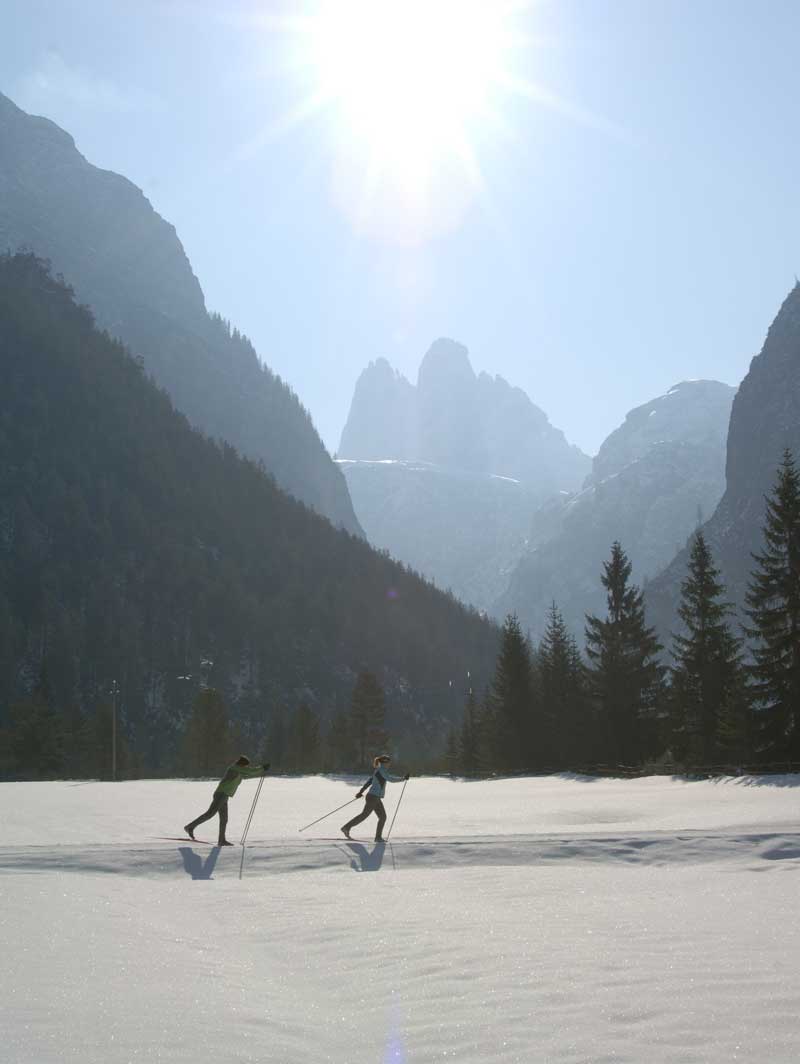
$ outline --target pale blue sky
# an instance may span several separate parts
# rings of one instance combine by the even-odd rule
[[[0,38],[0,89],[26,110],[47,115],[68,130],[91,163],[121,172],[141,186],[157,210],[176,226],[212,309],[220,311],[251,337],[264,360],[296,389],[331,450],[336,447],[357,376],[369,360],[382,355],[413,380],[426,347],[442,334],[467,344],[475,369],[498,373],[525,389],[569,439],[592,453],[629,410],[685,378],[711,377],[738,384],[800,267],[800,135],[800,5],[794,0],[586,0],[535,4],[515,15],[515,26],[537,38],[516,54],[515,72],[564,102],[558,108],[510,95],[501,105],[508,132],[482,131],[476,147],[486,187],[451,231],[411,247],[357,232],[334,201],[332,173],[336,121],[328,111],[286,130],[281,120],[301,102],[307,87],[290,63],[289,36],[253,22],[253,14],[279,15],[313,7],[312,3],[73,0],[4,0]]]

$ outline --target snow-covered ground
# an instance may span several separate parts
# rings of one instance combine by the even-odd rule
[[[626,781],[554,777],[476,782],[411,779],[388,846],[374,848],[370,821],[355,830],[358,842],[337,837],[338,826],[361,806],[358,802],[301,835],[297,828],[353,796],[353,780],[266,778],[245,852],[181,840],[181,825],[206,807],[214,784],[201,781],[1,784],[0,875],[0,1060],[5,1064],[118,1064],[141,1061],[388,1064],[436,1061],[614,1062],[794,1062],[800,1059],[800,943],[797,914],[800,861],[800,777],[684,782],[661,778]],[[232,801],[229,837],[238,840],[257,784],[250,780]],[[401,787],[394,785],[386,799],[391,817]],[[215,827],[207,823],[196,834],[213,841]]]

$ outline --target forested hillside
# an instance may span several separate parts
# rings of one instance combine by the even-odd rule
[[[282,487],[347,530],[360,533],[342,474],[329,457],[304,407],[289,387],[260,361],[250,341],[217,316],[207,314],[203,293],[173,226],[157,213],[138,187],[121,175],[92,166],[77,149],[71,136],[48,119],[27,114],[0,93],[0,251],[30,250],[49,261],[74,289],[80,302],[89,305],[99,324],[125,343],[192,422],[210,437],[228,440],[243,454],[263,463]]]
[[[390,732],[418,750],[459,714],[468,671],[477,690],[488,682],[497,649],[497,631],[488,622],[282,492],[258,465],[193,430],[120,343],[96,329],[90,312],[30,254],[0,259],[0,599],[0,715],[43,683],[56,712],[86,715],[107,701],[116,680],[122,733],[145,771],[169,771],[200,680],[222,693],[243,735],[261,735],[274,707],[307,702],[326,720],[349,701],[357,674],[366,668],[378,676],[386,692]]]

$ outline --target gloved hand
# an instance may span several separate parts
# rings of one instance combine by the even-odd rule
[[[356,796],[358,798],[362,798],[363,794],[363,792],[359,791]]]
[[[408,774],[406,774],[405,779],[405,781],[408,781],[410,779],[410,775]]]
[[[270,763],[264,763],[262,766],[264,772],[268,771],[270,767]]]

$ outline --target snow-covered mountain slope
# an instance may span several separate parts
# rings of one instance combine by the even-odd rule
[[[562,1064],[765,1061],[788,1064],[800,1056],[800,972],[795,961],[800,939],[795,913],[800,842],[796,829],[797,777],[681,782],[673,779],[595,780],[566,777],[469,782],[411,779],[388,846],[341,839],[305,841],[296,828],[353,797],[353,781],[315,778],[266,780],[245,851],[181,842],[179,825],[208,803],[212,781],[0,783],[0,801],[13,810],[0,843],[0,925],[5,956],[0,1012],[3,1058],[18,1064],[187,1064],[202,1061],[351,1064],[355,1061]],[[231,805],[231,838],[238,838],[255,792],[255,782],[245,784]],[[333,837],[342,812],[317,827]],[[386,803],[393,813],[401,789],[394,787]]]
[[[672,559],[694,529],[714,509],[724,490],[725,446],[734,388],[716,381],[689,381],[677,385],[665,394],[633,410],[602,445],[582,491],[544,507],[535,515],[529,546],[510,579],[508,588],[495,605],[496,614],[514,610],[535,636],[542,632],[550,605],[555,600],[578,639],[582,638],[585,613],[605,613],[605,593],[599,581],[613,541],[619,540],[633,564],[633,580],[640,583],[655,576]]]
[[[447,469],[430,462],[391,459],[358,461],[339,459],[361,522],[372,545],[385,550],[444,589],[450,589],[460,600],[487,611],[496,597],[498,585],[507,579],[525,547],[532,513],[540,497],[518,479],[497,475]]]

